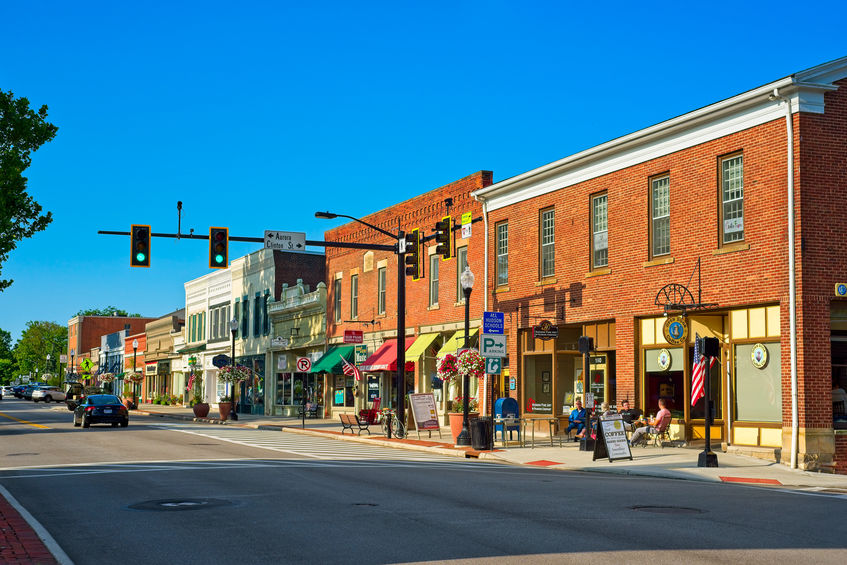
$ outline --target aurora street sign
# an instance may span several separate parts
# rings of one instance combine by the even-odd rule
[[[269,249],[285,251],[301,251],[305,250],[306,244],[305,232],[292,232],[265,230],[264,247]]]

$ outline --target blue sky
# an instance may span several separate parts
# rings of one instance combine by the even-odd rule
[[[128,230],[131,223],[150,224],[156,232],[176,232],[178,199],[183,202],[182,230],[208,234],[208,226],[228,226],[232,235],[261,237],[265,229],[306,232],[308,239],[323,239],[323,231],[340,223],[313,218],[317,209],[362,216],[480,170],[492,170],[497,181],[812,66],[846,55],[845,2],[823,2],[789,8],[772,2],[655,3],[487,2],[161,2],[27,2],[0,3],[0,88],[49,106],[49,120],[60,128],[56,139],[34,154],[28,176],[30,194],[55,216],[52,225],[13,250],[0,276],[16,280],[0,297],[0,327],[18,339],[28,320],[49,320],[64,324],[79,309],[111,305],[154,317],[184,306],[184,282],[208,273],[206,245],[198,241],[153,239],[151,269],[129,268],[129,238],[97,235],[97,230]],[[258,245],[233,243],[232,258],[254,251]]]

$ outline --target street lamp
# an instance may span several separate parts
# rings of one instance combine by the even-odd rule
[[[132,340],[133,354],[133,374],[137,373],[136,372],[136,361],[137,351],[139,343],[137,339]],[[137,405],[136,388],[138,385],[138,383],[134,382],[132,383],[133,397],[133,405]],[[135,378],[135,376],[132,377]]]
[[[48,353],[46,356],[47,367],[46,370],[47,373],[50,373],[51,367],[51,362],[50,364],[51,359],[51,355]]]
[[[397,319],[397,400],[396,414],[399,422],[405,422],[405,293],[405,284],[406,278],[405,251],[401,251],[400,242],[405,236],[404,232],[398,229],[398,233],[394,234],[360,219],[347,215],[328,212],[316,212],[314,217],[324,219],[333,219],[339,217],[347,218],[364,225],[398,242],[395,251],[398,256]],[[386,249],[379,246],[370,246],[371,249]],[[391,438],[391,430],[389,426],[388,438]]]
[[[234,317],[229,323],[231,335],[231,366],[233,370],[233,376],[235,373],[235,338],[238,327],[238,320]],[[231,391],[230,395],[233,408],[232,411],[232,421],[238,421],[236,398],[236,384],[234,380],[231,384]]]
[[[471,446],[471,439],[469,429],[469,403],[470,399],[469,390],[469,375],[466,371],[463,377],[463,385],[464,403],[462,429],[456,441],[456,446]],[[465,269],[461,274],[460,280],[465,300],[465,321],[464,325],[465,335],[464,348],[469,349],[469,300],[472,290],[474,282],[474,275],[466,264]]]

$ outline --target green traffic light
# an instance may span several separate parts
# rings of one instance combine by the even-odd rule
[[[146,257],[144,253],[139,252],[136,256],[136,260],[140,263],[142,263],[145,261]]]
[[[224,259],[222,255],[220,254],[218,254],[215,256],[215,260],[217,264],[221,264],[222,263]]]

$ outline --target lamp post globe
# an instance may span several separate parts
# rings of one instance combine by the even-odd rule
[[[456,446],[471,446],[471,438],[469,428],[469,405],[470,401],[469,388],[469,373],[463,374],[463,388],[462,393],[464,397],[463,408],[462,430],[458,436],[456,442]],[[467,264],[460,276],[460,283],[462,287],[465,300],[465,313],[464,328],[465,332],[464,349],[469,348],[469,312],[470,296],[473,288],[474,280],[474,275]]]
[[[229,323],[231,335],[231,366],[234,371],[235,368],[235,338],[238,327],[238,321],[236,318],[232,318]],[[236,398],[236,383],[232,381],[231,385],[230,398],[232,405],[232,421],[238,421]]]

